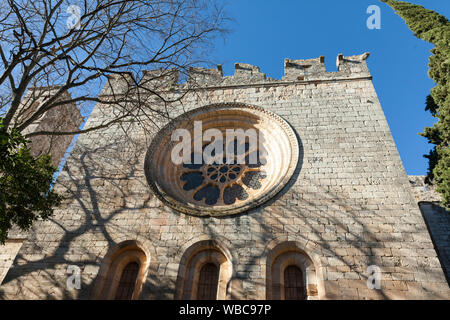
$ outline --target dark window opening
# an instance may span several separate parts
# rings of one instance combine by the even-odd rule
[[[139,264],[135,262],[129,262],[123,270],[116,293],[115,300],[131,300],[134,291],[137,278],[139,270]]]
[[[217,266],[212,263],[208,263],[201,268],[199,276],[197,295],[197,299],[202,300],[216,300],[217,296],[218,281],[219,275],[219,270]]]
[[[297,266],[291,265],[286,268],[284,272],[284,282],[285,300],[304,300],[306,297],[302,271]]]

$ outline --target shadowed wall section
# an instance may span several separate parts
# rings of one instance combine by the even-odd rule
[[[141,120],[81,134],[55,186],[66,198],[50,220],[36,222],[17,254],[0,287],[0,299],[85,299],[101,297],[112,298],[115,285],[121,282],[121,269],[133,262],[138,263],[142,289],[132,298],[147,299],[196,299],[199,282],[207,287],[216,280],[214,267],[204,281],[196,278],[204,266],[212,263],[218,270],[217,299],[250,299],[283,298],[284,272],[291,265],[301,270],[304,287],[289,282],[289,287],[304,293],[308,299],[450,299],[450,290],[428,229],[413,193],[373,85],[366,62],[369,54],[337,57],[338,72],[326,72],[323,58],[301,60],[285,59],[285,76],[278,80],[269,78],[256,66],[237,62],[233,76],[223,76],[220,69],[192,68],[187,83],[178,83],[175,76],[157,80],[168,89],[162,92],[167,103],[144,92],[139,97],[162,113],[149,119],[142,115]],[[297,163],[281,188],[265,201],[228,215],[215,215],[216,210],[209,210],[204,216],[195,216],[167,204],[163,194],[155,195],[146,176],[146,154],[161,129],[178,116],[214,105],[231,106],[237,111],[242,104],[260,110],[261,126],[271,123],[264,110],[279,117],[289,125],[298,143]],[[89,128],[107,122],[116,111],[113,104],[95,106],[86,124]],[[371,289],[367,286],[368,266],[377,265],[381,271],[381,289]],[[81,269],[81,286],[80,290],[67,288],[68,268],[73,265]],[[273,136],[273,141],[266,141],[276,154],[285,152],[287,144]],[[183,183],[159,169],[160,178],[171,192],[170,184]],[[123,77],[113,81],[115,91],[120,92]],[[292,269],[293,280],[299,279],[297,269]],[[185,197],[185,206],[193,205],[190,198]],[[102,94],[105,99],[112,93],[105,89]],[[276,166],[268,174],[277,174]]]

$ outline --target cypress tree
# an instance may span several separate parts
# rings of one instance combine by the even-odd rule
[[[450,22],[446,17],[435,12],[418,5],[396,0],[381,0],[394,9],[395,11],[405,22],[414,35],[419,38],[436,45],[431,51],[432,55],[429,59],[429,69],[428,73],[429,77],[435,81],[436,85],[431,91],[426,100],[426,110],[439,120],[431,127],[426,127],[421,135],[427,138],[428,142],[435,145],[429,154],[423,156],[429,160],[429,167],[426,182],[436,184],[436,190],[442,194],[442,202],[446,209],[450,211],[450,152],[449,148],[450,132]]]

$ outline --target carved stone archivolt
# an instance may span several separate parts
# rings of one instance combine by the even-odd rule
[[[239,213],[264,203],[280,191],[289,180],[294,172],[299,158],[299,146],[296,135],[287,122],[275,114],[259,107],[236,103],[221,103],[195,109],[176,118],[163,128],[154,138],[147,152],[145,163],[145,171],[148,182],[152,190],[164,203],[177,210],[189,214],[201,216],[221,216]],[[186,129],[191,136],[190,160],[178,164],[173,161],[173,151],[179,140],[173,141],[172,134],[176,129]],[[216,139],[204,140],[204,136],[195,131],[197,123],[201,123],[203,134],[209,129],[215,129],[223,135],[223,153],[219,153],[212,162],[199,155],[194,146],[200,143],[202,156],[206,148],[213,149],[212,155],[216,156],[215,149],[210,146]],[[257,143],[248,136],[244,139],[229,136],[229,132],[256,132]],[[227,158],[231,153],[234,157],[232,161]]]

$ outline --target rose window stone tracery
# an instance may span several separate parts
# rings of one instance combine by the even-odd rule
[[[250,150],[249,143],[245,143],[244,150],[244,163],[240,163],[236,160],[227,162],[227,158],[224,156],[221,161],[215,161],[210,164],[206,164],[203,160],[201,164],[183,164],[183,168],[181,172],[180,179],[185,182],[183,189],[187,191],[193,190],[193,199],[197,201],[203,201],[209,205],[225,204],[226,205],[232,204],[239,200],[246,200],[249,196],[248,189],[259,190],[262,186],[260,180],[266,178],[266,174],[263,168],[265,162],[264,153],[258,149],[253,151]],[[238,140],[233,140],[233,155],[238,156]],[[250,160],[251,157],[250,152],[255,152],[257,161],[253,164]],[[196,158],[193,152],[191,159]],[[228,150],[225,144],[223,150]],[[206,144],[203,149],[208,145]]]
[[[237,103],[222,103],[194,109],[174,119],[156,134],[149,147],[145,160],[145,173],[151,190],[163,203],[181,212],[201,216],[221,216],[239,213],[260,205],[274,196],[286,185],[296,168],[299,155],[299,147],[296,135],[285,120],[273,113],[258,107]],[[181,141],[177,135],[173,136],[180,129],[193,140],[188,145],[187,162],[184,153],[177,149]],[[243,138],[225,139],[230,130],[257,133],[257,143],[248,136]],[[205,139],[208,129],[225,137],[212,147],[216,139]],[[200,138],[196,135],[196,123],[202,123]],[[210,156],[213,161],[205,157],[205,151],[214,149]],[[182,162],[174,161],[174,154],[184,157]]]

